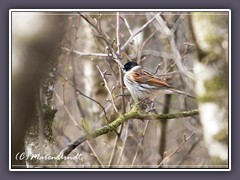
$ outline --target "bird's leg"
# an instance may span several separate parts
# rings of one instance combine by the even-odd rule
[[[147,109],[149,103],[149,99],[148,98],[146,99],[139,100],[139,104],[141,109],[143,110]]]
[[[155,99],[150,99],[150,107],[148,111],[148,113],[151,112],[155,112],[156,114],[156,108],[154,103],[155,101]]]

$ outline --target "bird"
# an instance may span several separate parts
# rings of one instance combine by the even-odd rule
[[[135,99],[142,100],[146,99],[150,99],[162,94],[167,94],[176,93],[184,95],[191,98],[195,98],[195,97],[182,91],[170,86],[167,82],[163,81],[156,76],[146,70],[141,66],[137,63],[133,61],[131,61],[126,63],[123,67],[124,77],[124,83],[134,100]]]

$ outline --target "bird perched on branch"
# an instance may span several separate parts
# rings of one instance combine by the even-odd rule
[[[136,98],[141,100],[149,98],[152,98],[162,94],[167,94],[176,93],[184,95],[191,98],[195,98],[195,97],[184,92],[176,89],[172,87],[168,84],[149,72],[144,69],[138,63],[134,62],[129,62],[124,65],[123,70],[125,73],[124,77],[124,81],[125,85],[130,92],[133,98],[136,99]]]

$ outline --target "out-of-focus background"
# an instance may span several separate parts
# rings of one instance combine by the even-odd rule
[[[114,131],[83,143],[70,153],[69,156],[80,154],[81,158],[76,160],[65,160],[57,167],[72,168],[106,168],[110,167],[143,168],[228,168],[229,153],[228,148],[229,131],[228,106],[228,96],[229,66],[228,51],[229,17],[228,12],[118,12],[45,12],[12,12],[12,34],[11,38],[12,48],[12,120],[11,126],[12,168],[27,167],[55,167],[55,160],[43,160],[36,158],[21,160],[15,158],[19,152],[24,152],[28,155],[35,154],[57,156],[60,151],[75,139],[108,123],[115,120],[118,116],[117,110],[121,115],[129,111],[133,105],[133,101],[122,81],[123,72],[114,58],[118,58],[123,64],[129,61],[135,61],[176,88],[198,98],[194,99],[178,94],[164,95],[158,96],[154,102],[154,113],[172,113],[199,109],[200,115],[161,121],[132,119],[126,122],[117,129],[121,136],[117,136]]]

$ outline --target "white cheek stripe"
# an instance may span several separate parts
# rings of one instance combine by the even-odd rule
[[[136,70],[142,67],[140,66],[136,66],[134,67],[128,72],[131,73]]]

